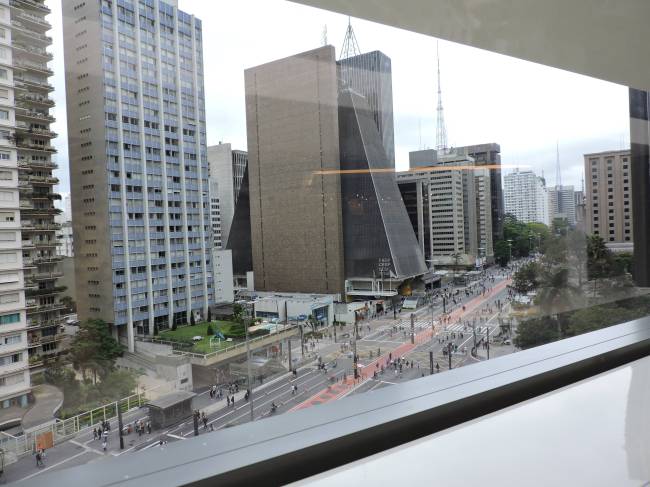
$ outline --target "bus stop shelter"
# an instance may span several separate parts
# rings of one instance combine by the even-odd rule
[[[182,391],[178,391],[158,398],[148,403],[150,420],[154,429],[159,429],[167,427],[177,423],[182,420],[192,416],[192,399],[196,394],[192,392]]]

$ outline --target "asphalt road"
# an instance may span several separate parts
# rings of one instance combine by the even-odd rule
[[[429,373],[429,351],[433,351],[435,363],[439,364],[441,372],[448,370],[448,360],[441,351],[449,342],[458,345],[459,353],[451,355],[453,368],[482,359],[482,350],[476,359],[469,354],[474,339],[471,328],[455,322],[444,325],[440,320],[443,311],[442,300],[438,298],[432,306],[426,305],[415,312],[415,335],[421,336],[429,331],[434,321],[435,333],[431,338],[412,347],[403,357],[410,365],[395,372],[388,363],[388,353],[411,342],[410,311],[403,311],[395,321],[392,313],[361,323],[358,328],[361,337],[356,344],[359,357],[359,371],[367,377],[377,370],[377,361],[386,369],[374,379],[369,379],[343,389],[343,393],[328,400],[368,391],[417,378]],[[343,384],[342,379],[353,377],[353,367],[351,338],[341,338],[345,334],[353,335],[352,325],[338,333],[339,341],[324,339],[306,349],[327,364],[327,371],[319,370],[316,360],[299,369],[297,377],[287,374],[270,381],[255,389],[253,395],[253,412],[255,420],[324,401],[315,398],[333,384]],[[107,452],[103,452],[101,441],[93,438],[92,431],[88,431],[49,450],[45,462],[45,467],[37,468],[33,457],[28,456],[7,467],[1,480],[6,482],[29,478],[50,471],[150,448],[160,448],[160,441],[183,441],[194,436],[193,422],[191,418],[173,427],[141,436],[132,433],[124,437],[125,449],[120,451],[117,425],[113,421]],[[225,394],[222,400],[210,399],[207,391],[197,395],[193,401],[193,408],[206,412],[208,419],[208,428],[200,423],[199,434],[251,421],[250,403],[244,399],[243,390],[237,394],[234,405],[226,406]],[[489,328],[492,336],[498,326],[495,313],[482,308],[494,306],[496,300],[504,301],[507,293],[505,289],[484,298],[478,293],[466,297],[463,291],[457,297],[457,304],[448,306],[446,310],[462,316],[463,322],[479,316],[489,321],[481,324],[481,335],[485,336],[485,327]],[[146,418],[146,408],[124,417],[125,424]],[[487,286],[495,286],[504,281],[506,277],[500,276]],[[298,343],[291,350],[295,358],[302,352]],[[277,411],[270,413],[272,403],[277,404]],[[462,313],[462,305],[468,305],[468,313]],[[464,346],[468,348],[467,354],[461,352]],[[293,385],[297,385],[297,392],[292,391]]]

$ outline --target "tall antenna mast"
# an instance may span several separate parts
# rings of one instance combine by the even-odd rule
[[[362,54],[352,27],[351,24],[351,19],[352,18],[348,17],[348,25],[345,36],[339,60],[348,58],[356,56]]]
[[[444,118],[444,111],[442,103],[441,86],[440,64],[439,49],[438,41],[436,45],[437,63],[437,79],[438,83],[437,92],[438,99],[437,112],[437,122],[436,145],[437,151],[446,152],[448,148],[447,131]]]
[[[559,141],[556,141],[556,186],[560,187],[562,186],[561,175],[561,171],[559,153]]]
[[[323,27],[321,41],[322,39],[322,45],[324,46],[328,45],[327,29],[327,25],[325,24]]]

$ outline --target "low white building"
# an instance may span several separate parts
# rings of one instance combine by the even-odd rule
[[[312,316],[324,326],[332,326],[334,319],[334,303],[337,297],[336,295],[318,294],[280,293],[274,293],[270,292],[266,293],[261,292],[255,294],[254,308],[255,318],[260,318],[264,320],[277,320],[282,323],[289,323],[306,321],[309,316]]]

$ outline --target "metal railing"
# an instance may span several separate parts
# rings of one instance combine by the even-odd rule
[[[117,418],[118,406],[123,414],[137,410],[152,398],[151,393],[160,387],[158,386],[92,409],[66,419],[55,419],[54,423],[28,432],[21,436],[15,436],[5,432],[0,432],[0,447],[6,453],[12,454],[15,458],[34,451],[37,439],[42,434],[52,433],[54,444],[58,444],[78,434],[86,429],[98,426],[103,421],[108,421]]]
[[[234,345],[204,354],[182,350],[175,348],[184,346],[191,347],[190,343],[182,342],[178,342],[167,340],[162,340],[144,337],[140,337],[136,340],[146,342],[155,343],[172,346],[172,350],[174,354],[187,356],[199,359],[204,360],[239,349],[246,349],[246,341],[240,342]],[[249,340],[250,345],[258,342],[273,336],[273,335],[298,328],[295,326],[287,326],[282,329],[269,334],[253,338]]]

